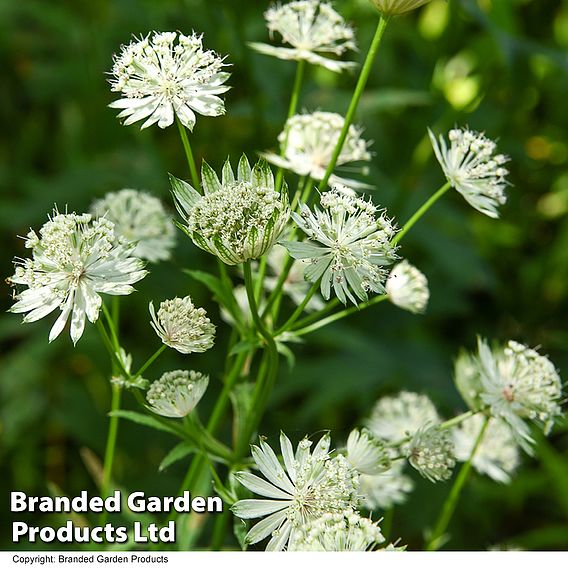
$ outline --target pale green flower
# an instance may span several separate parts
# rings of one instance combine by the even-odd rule
[[[146,397],[150,409],[158,415],[173,418],[181,418],[189,414],[199,402],[206,391],[209,381],[209,377],[199,372],[179,370],[163,373],[162,377],[151,384],[147,392]]]
[[[383,293],[387,272],[384,267],[392,263],[396,257],[395,246],[391,243],[396,231],[392,223],[371,201],[346,195],[335,189],[321,194],[320,202],[322,209],[315,207],[313,212],[304,204],[300,204],[300,214],[292,213],[293,219],[301,230],[307,235],[307,240],[303,242],[282,242],[293,258],[308,262],[304,277],[311,282],[317,282],[321,279],[321,293],[325,300],[330,299],[331,289],[344,305],[348,299],[356,304],[358,300],[364,301],[368,299],[368,292]]]
[[[346,452],[346,457],[353,467],[359,472],[364,474],[375,475],[388,470],[391,465],[391,460],[389,456],[388,449],[382,441],[372,435],[366,428],[359,430],[355,429],[350,434],[347,441]]]
[[[271,537],[265,550],[283,550],[310,521],[320,518],[324,513],[338,513],[355,508],[358,500],[358,475],[343,456],[330,457],[330,435],[324,435],[311,453],[312,442],[306,438],[299,443],[295,453],[289,439],[282,433],[280,438],[283,466],[269,445],[261,437],[259,446],[252,446],[252,457],[265,479],[244,470],[235,474],[240,483],[264,499],[245,499],[233,504],[232,511],[236,516],[245,519],[265,518],[252,527],[246,536],[247,543],[253,544]]]
[[[389,275],[385,287],[390,301],[399,307],[413,313],[423,313],[426,309],[429,298],[429,294],[428,281],[423,273],[405,260],[394,266]]]
[[[334,72],[339,72],[344,69],[354,67],[356,63],[339,61],[328,56],[332,55],[340,56],[347,51],[356,49],[355,36],[353,29],[347,25],[341,15],[336,12],[328,2],[317,0],[301,0],[281,4],[277,4],[268,9],[264,14],[271,37],[276,33],[280,35],[283,43],[292,47],[278,47],[262,43],[250,43],[249,45],[258,52],[285,60],[303,60],[315,65],[320,65]]]
[[[386,16],[400,15],[418,8],[431,1],[429,0],[370,0],[375,7]]]
[[[221,181],[207,163],[203,162],[202,173],[203,196],[187,183],[172,177],[172,188],[178,210],[186,223],[181,227],[197,246],[215,255],[228,265],[235,265],[250,260],[259,258],[269,251],[284,229],[290,215],[286,185],[279,191],[275,190],[273,174],[264,160],[259,161],[251,170],[247,157],[243,156],[240,160],[236,178],[228,159],[223,168]]]
[[[224,85],[230,75],[222,70],[225,65],[220,57],[212,51],[203,49],[202,36],[195,34],[188,36],[175,32],[153,33],[144,38],[137,39],[126,46],[121,46],[121,53],[115,57],[110,80],[112,91],[120,93],[122,97],[108,106],[122,110],[117,117],[125,119],[124,124],[128,125],[144,119],[141,129],[156,123],[161,129],[173,124],[175,116],[186,127],[192,130],[196,121],[196,113],[206,116],[218,116],[225,113],[224,103],[219,96],[230,88]]]
[[[32,229],[27,236],[24,246],[32,250],[32,259],[15,260],[15,274],[7,280],[12,285],[28,287],[15,295],[16,302],[9,311],[16,313],[26,313],[23,319],[24,323],[36,321],[59,309],[60,313],[48,336],[50,342],[60,335],[70,317],[70,336],[75,345],[83,334],[87,318],[92,324],[97,321],[102,303],[100,294],[127,295],[134,291],[133,284],[144,278],[147,273],[141,260],[133,256],[134,245],[116,237],[113,223],[105,218],[93,219],[91,215],[62,214],[55,210],[51,219],[39,230],[39,237]]]
[[[441,481],[445,481],[451,477],[452,470],[456,463],[455,458],[454,445],[450,434],[447,430],[443,430],[436,426],[427,425],[419,429],[414,435],[407,449],[407,455],[409,463],[425,477],[432,482]]]
[[[506,202],[505,188],[509,185],[505,178],[509,172],[503,165],[509,160],[505,155],[496,153],[496,144],[483,134],[464,129],[452,129],[448,135],[450,145],[448,146],[443,136],[436,137],[429,129],[429,134],[435,154],[442,168],[447,179],[472,207],[491,218],[499,218],[498,207]]]

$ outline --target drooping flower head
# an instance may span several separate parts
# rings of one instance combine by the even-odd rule
[[[16,295],[16,302],[9,311],[16,313],[27,313],[23,318],[24,323],[36,321],[59,309],[60,313],[48,336],[50,342],[60,335],[70,317],[70,336],[75,345],[84,332],[86,318],[92,323],[97,321],[102,303],[101,293],[113,295],[127,295],[134,291],[133,284],[144,278],[147,272],[142,261],[132,255],[134,246],[115,236],[113,223],[106,218],[94,219],[88,214],[63,214],[54,209],[53,216],[41,228],[38,235],[32,229],[27,236],[24,246],[32,250],[32,259],[15,260],[15,274],[8,280],[12,285],[28,287]]]
[[[388,450],[385,444],[366,429],[359,430],[355,429],[350,434],[347,441],[346,452],[347,459],[356,470],[361,473],[371,475],[376,475],[389,469],[391,465],[391,461]]]
[[[160,200],[148,193],[131,189],[123,189],[116,192],[108,193],[103,199],[97,200],[91,205],[91,213],[96,216],[104,216],[114,223],[114,228],[116,235],[136,244],[133,255],[152,262],[170,259],[171,251],[175,244],[175,229],[170,217],[164,208]]]
[[[361,517],[358,513],[348,510],[342,513],[325,513],[319,518],[308,523],[298,532],[296,537],[289,547],[289,551],[311,551],[328,552],[351,551],[369,551],[373,550],[386,541],[379,526],[370,519]]]
[[[148,305],[152,321],[151,325],[164,344],[182,353],[203,352],[211,348],[214,344],[215,326],[210,321],[204,308],[195,307],[189,295],[183,298],[175,298],[161,302],[157,314],[152,302]]]
[[[505,347],[496,347],[493,351],[481,337],[478,341],[478,354],[470,357],[468,366],[465,359],[456,368],[456,382],[476,408],[489,406],[492,415],[505,421],[511,428],[516,440],[524,450],[530,453],[532,440],[526,419],[540,423],[547,434],[561,411],[562,386],[560,378],[552,362],[545,356],[530,348],[515,341],[509,341]]]
[[[429,295],[428,281],[423,273],[405,260],[394,266],[390,273],[385,286],[390,301],[401,308],[414,313],[423,313],[428,303]]]
[[[429,0],[370,0],[373,5],[385,16],[393,16],[400,15],[413,10],[431,1]]]
[[[288,119],[284,128],[278,138],[280,146],[285,149],[283,157],[275,153],[269,152],[262,154],[269,162],[302,176],[309,176],[314,180],[319,181],[323,179],[344,124],[344,117],[336,113],[319,111],[309,114],[298,114]],[[369,144],[361,137],[362,129],[354,125],[350,125],[346,138],[336,162],[338,167],[351,163],[371,160],[371,155],[368,149]],[[348,179],[332,174],[329,179],[330,185],[340,183],[352,188],[364,188],[369,186],[356,180]]]
[[[511,475],[519,464],[519,449],[509,425],[499,418],[491,418],[481,442],[474,455],[472,465],[479,473],[487,475],[496,481],[507,484],[511,479]],[[485,417],[479,413],[462,422],[458,427],[452,429],[456,460],[464,462],[469,460],[481,430]]]
[[[358,300],[366,301],[369,292],[384,293],[384,282],[388,273],[384,267],[392,263],[396,257],[395,248],[392,242],[395,232],[392,222],[370,201],[343,194],[337,188],[321,194],[320,202],[322,209],[315,207],[313,213],[306,204],[300,203],[300,214],[292,213],[293,219],[306,235],[308,240],[301,242],[282,242],[292,257],[309,262],[305,272],[305,278],[311,282],[317,282],[321,277],[321,294],[326,299],[330,298],[332,288],[339,300],[345,304],[348,299],[356,304]]]
[[[201,399],[207,388],[209,380],[208,376],[196,371],[175,370],[163,374],[160,379],[152,383],[146,394],[147,401],[151,410],[159,415],[172,418],[181,418],[189,414],[195,407]]]
[[[271,37],[275,32],[281,36],[283,43],[291,45],[291,48],[274,46],[262,43],[250,43],[251,47],[261,53],[285,60],[304,60],[315,65],[320,65],[334,72],[339,72],[346,68],[355,67],[353,62],[344,62],[328,57],[331,55],[340,56],[347,51],[356,49],[354,31],[332,7],[330,3],[318,0],[300,0],[281,5],[276,5],[265,11],[265,17]]]
[[[448,133],[449,143],[449,148],[444,137],[440,135],[438,140],[429,129],[429,134],[436,157],[441,166],[448,181],[465,199],[475,209],[488,216],[494,218],[499,218],[498,207],[506,202],[505,188],[509,185],[505,178],[509,172],[503,165],[509,160],[505,155],[496,153],[496,144],[483,134],[464,129],[453,129]]]
[[[450,433],[434,425],[426,425],[418,430],[414,435],[408,447],[407,454],[409,463],[424,477],[433,482],[440,481],[444,481],[450,478],[456,462],[455,458],[454,445]]]
[[[121,46],[121,53],[115,57],[110,80],[112,91],[120,93],[122,97],[108,106],[122,109],[118,116],[125,119],[124,124],[129,125],[141,120],[145,120],[141,129],[157,123],[161,129],[170,126],[176,116],[185,127],[192,130],[196,121],[196,113],[206,116],[218,116],[225,113],[224,103],[219,96],[230,88],[224,84],[231,74],[221,71],[225,65],[220,57],[212,51],[203,49],[202,36],[194,33],[189,36],[174,32],[153,33],[143,38],[134,40],[128,46]]]
[[[186,182],[172,178],[172,188],[178,210],[185,223],[182,228],[197,246],[215,255],[228,265],[235,265],[250,260],[259,258],[271,248],[284,229],[290,214],[286,186],[280,191],[275,191],[273,173],[263,159],[252,168],[244,155],[240,160],[236,179],[228,159],[224,166],[221,181],[208,164],[204,163],[202,170],[203,196]]]
[[[434,404],[427,396],[412,392],[403,391],[394,396],[386,396],[379,399],[376,403],[366,425],[375,436],[392,443],[397,444],[412,436],[422,427],[427,424],[436,424],[440,422],[440,418]]]
[[[391,508],[395,505],[403,504],[406,500],[408,495],[414,488],[414,484],[411,478],[404,473],[405,461],[394,461],[389,469],[383,473],[375,475],[368,475],[364,474],[360,475],[360,489],[362,500],[362,506],[370,510],[379,510],[383,511]]]
[[[252,527],[245,539],[250,545],[259,542],[270,536],[266,550],[283,550],[289,542],[294,542],[297,535],[310,521],[317,519],[326,513],[341,513],[347,510],[353,510],[357,503],[358,475],[343,456],[330,457],[330,437],[326,433],[310,452],[312,442],[306,438],[299,443],[295,453],[289,439],[282,432],[280,442],[284,465],[281,465],[276,455],[269,445],[261,439],[260,446],[252,446],[252,455],[257,467],[266,479],[245,471],[237,472],[236,477],[243,486],[264,498],[240,500],[232,506],[232,510],[236,516],[245,519],[265,518]]]

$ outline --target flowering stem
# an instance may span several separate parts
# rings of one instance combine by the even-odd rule
[[[387,298],[387,295],[379,295],[360,305],[356,305],[331,315],[312,324],[294,331],[295,336],[299,336],[304,335],[312,332],[338,320],[342,319],[354,313],[356,313],[366,308],[381,302]]]
[[[439,425],[439,429],[446,429],[451,428],[457,425],[481,411],[481,410],[474,411],[470,410],[444,422]]]
[[[165,350],[168,347],[165,345],[161,345],[154,353],[140,368],[131,378],[131,381],[133,381],[142,375],[153,363]]]
[[[317,291],[320,285],[321,278],[314,283],[313,283],[305,297],[302,302],[298,305],[296,309],[286,322],[275,332],[275,336],[276,336],[288,330],[294,323],[303,312],[306,306],[312,298]]]
[[[486,417],[477,438],[469,458],[467,462],[462,466],[458,474],[450,492],[443,506],[442,511],[428,542],[425,550],[432,551],[438,550],[443,543],[443,537],[457,505],[459,497],[471,470],[473,459],[478,449],[481,444],[490,419]]]
[[[199,177],[196,165],[185,127],[183,125],[176,117],[176,121],[182,142],[186,156],[190,171],[193,185],[196,190],[199,191],[200,183]]]
[[[451,183],[448,181],[433,194],[412,216],[405,224],[401,230],[397,233],[392,242],[396,245],[400,242],[405,235],[422,216],[450,189]]]
[[[381,16],[377,26],[376,31],[369,49],[358,79],[349,107],[346,114],[344,123],[326,171],[318,187],[319,191],[324,190],[327,186],[330,177],[335,167],[351,125],[361,97],[364,91],[369,76],[382,39],[388,22],[389,17]]]
[[[286,122],[295,114],[301,89],[301,86],[305,70],[305,61],[300,59],[297,63],[294,83],[290,100]],[[275,186],[276,191],[279,191],[283,178],[283,169],[281,166],[276,173]],[[286,130],[285,137],[280,150],[280,156],[283,157],[286,151],[288,142],[288,130]]]

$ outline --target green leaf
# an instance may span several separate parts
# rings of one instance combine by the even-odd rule
[[[123,410],[117,410],[109,413],[109,416],[116,416],[133,422],[142,425],[161,431],[174,434],[179,437],[179,433],[173,428],[153,417],[133,411]]]
[[[225,291],[221,282],[219,278],[209,273],[203,271],[197,270],[184,269],[183,272],[187,274],[195,280],[205,285],[215,296],[221,300],[226,296]]]
[[[251,181],[251,168],[248,159],[244,153],[239,160],[237,174],[237,178],[239,182],[247,181]]]
[[[221,190],[221,184],[216,173],[207,162],[203,161],[201,170],[202,182],[203,189],[205,194],[209,194]]]
[[[168,174],[172,193],[177,211],[183,217],[187,217],[189,212],[202,198],[201,194],[197,191],[188,183],[175,177],[171,174]]]
[[[296,360],[295,356],[292,350],[286,345],[277,341],[276,345],[277,351],[286,358],[289,369],[291,370],[294,368]]]
[[[250,339],[244,339],[235,344],[232,348],[229,354],[230,356],[238,354],[244,352],[248,351],[260,345],[260,341],[257,339],[254,340]]]
[[[254,385],[250,383],[243,383],[235,386],[230,395],[231,401],[233,408],[233,431],[235,434],[235,439],[240,440],[242,433],[247,428],[247,424],[251,411]]]
[[[158,469],[160,472],[166,469],[173,464],[181,460],[191,454],[197,451],[196,447],[186,442],[181,442],[173,447],[162,460],[159,465]]]
[[[230,159],[228,157],[223,166],[222,173],[222,184],[227,185],[235,182],[233,170],[230,163]]]

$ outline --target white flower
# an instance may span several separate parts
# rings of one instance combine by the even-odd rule
[[[141,260],[132,256],[133,245],[125,243],[116,237],[112,222],[104,218],[92,220],[91,215],[63,214],[54,209],[53,216],[39,231],[39,236],[32,230],[28,233],[25,243],[26,248],[32,249],[32,259],[15,260],[15,273],[9,280],[10,284],[28,287],[16,295],[17,302],[13,305],[10,311],[17,313],[29,312],[23,318],[24,323],[37,321],[59,308],[61,312],[49,334],[49,342],[58,337],[71,316],[70,335],[75,345],[83,334],[86,318],[92,323],[97,321],[102,302],[99,294],[126,295],[134,291],[132,284],[142,279],[147,273]]]
[[[307,523],[298,533],[294,541],[290,543],[288,551],[313,551],[326,552],[349,551],[372,551],[385,541],[379,526],[370,519],[361,517],[358,513],[348,510],[342,513],[324,513],[321,517]]]
[[[202,171],[203,196],[191,186],[183,181],[171,178],[176,205],[186,224],[182,228],[197,246],[215,255],[228,265],[235,265],[253,259],[257,259],[266,253],[273,245],[284,229],[289,217],[289,210],[286,185],[279,191],[275,191],[273,174],[267,164],[262,159],[251,169],[247,159],[244,155],[239,162],[236,180],[228,159],[223,168],[221,182],[214,171],[204,161]]]
[[[356,46],[353,29],[345,23],[344,19],[335,11],[329,3],[318,0],[300,0],[281,5],[276,5],[264,12],[271,38],[275,31],[281,36],[283,42],[292,46],[291,48],[281,47],[276,47],[262,43],[250,43],[249,45],[258,52],[285,60],[304,60],[315,65],[320,65],[334,72],[339,72],[346,68],[354,67],[355,63],[338,61],[329,57],[330,53],[339,57],[348,50],[356,50]]]
[[[524,450],[530,453],[532,440],[529,427],[525,420],[530,420],[540,423],[547,435],[556,417],[562,413],[560,405],[562,394],[561,380],[553,364],[547,357],[528,347],[514,341],[509,341],[506,346],[492,350],[481,337],[478,341],[478,354],[473,360],[476,366],[476,374],[469,377],[469,390],[477,393],[475,397],[483,405],[490,407],[492,415],[503,419],[511,427],[516,440]]]
[[[115,56],[110,81],[112,91],[120,93],[122,98],[108,105],[113,108],[123,109],[118,116],[125,119],[124,124],[129,125],[140,120],[145,120],[141,128],[145,128],[155,123],[161,128],[165,128],[173,123],[175,116],[186,127],[192,130],[196,121],[196,113],[206,116],[218,116],[225,113],[224,103],[219,96],[230,88],[224,84],[231,74],[221,71],[225,65],[220,57],[210,50],[204,50],[201,36],[194,33],[190,36],[174,32],[154,33],[150,36],[133,41],[127,46],[122,45],[120,55]]]
[[[406,500],[408,494],[414,489],[414,484],[411,478],[403,473],[405,461],[396,461],[392,463],[391,468],[385,472],[377,475],[360,475],[360,489],[362,496],[362,505],[369,510],[387,510],[391,508],[395,505],[403,504]]]
[[[361,473],[371,475],[376,475],[389,469],[391,462],[387,448],[383,442],[376,438],[366,429],[359,430],[355,429],[350,434],[347,441],[346,454],[347,459],[356,470]]]
[[[451,435],[447,430],[443,430],[436,426],[427,425],[419,429],[414,435],[408,447],[407,454],[409,463],[423,476],[432,482],[441,481],[445,481],[451,477],[452,470],[456,463],[455,459],[454,446]]]
[[[376,436],[393,444],[397,444],[414,435],[424,424],[436,424],[440,422],[440,418],[434,405],[427,396],[407,391],[403,391],[394,396],[381,397],[376,403],[371,415],[366,424],[370,431]]]
[[[280,442],[284,466],[282,466],[273,450],[261,438],[260,447],[252,445],[252,456],[258,468],[267,480],[248,472],[242,471],[236,474],[237,479],[249,490],[265,498],[240,500],[232,506],[235,515],[243,519],[266,518],[257,523],[247,534],[246,541],[251,545],[272,536],[265,550],[283,550],[289,541],[294,542],[297,533],[310,521],[319,518],[326,513],[342,512],[355,507],[357,502],[358,476],[342,455],[332,458],[329,454],[330,438],[328,434],[322,437],[311,453],[310,448],[313,443],[306,438],[299,443],[295,453],[289,439],[282,432]]]
[[[390,301],[401,308],[409,311],[413,313],[423,313],[428,303],[429,295],[428,281],[423,273],[404,259],[392,269],[387,280],[385,287],[387,293]]]
[[[399,15],[415,9],[431,1],[429,0],[370,0],[375,7],[386,16]]]
[[[189,295],[183,298],[175,298],[161,302],[157,315],[152,302],[148,305],[152,320],[151,325],[164,344],[184,354],[195,352],[203,352],[211,348],[214,344],[215,328],[207,316],[205,309],[195,307]]]
[[[292,217],[309,239],[304,242],[282,242],[293,258],[309,261],[304,277],[311,282],[316,282],[321,279],[321,293],[326,300],[330,298],[332,288],[339,300],[345,304],[348,299],[357,305],[357,300],[367,300],[369,291],[377,293],[385,293],[383,284],[388,274],[383,267],[392,263],[396,257],[395,247],[392,243],[395,231],[391,221],[370,201],[345,195],[335,189],[322,194],[320,200],[322,210],[315,207],[313,212],[304,204],[300,203],[300,214],[293,213]]]
[[[511,480],[510,475],[515,470],[519,463],[519,450],[509,425],[501,419],[491,418],[480,444],[472,461],[472,465],[479,473],[487,475],[496,481],[507,484]],[[463,462],[468,461],[470,457],[485,419],[483,415],[477,414],[463,422],[457,427],[452,430],[456,460]]]
[[[170,259],[171,251],[175,244],[175,230],[170,217],[165,210],[160,200],[147,193],[131,189],[123,189],[116,192],[108,193],[103,199],[97,200],[91,205],[91,213],[96,216],[104,216],[114,223],[115,235],[124,237],[127,241],[136,243],[133,255],[151,262]]]
[[[271,152],[267,152],[262,154],[269,162],[302,176],[309,176],[314,180],[321,181],[324,177],[344,124],[344,117],[336,113],[319,111],[309,114],[299,114],[288,119],[283,130],[278,137],[279,145],[284,149],[283,156]],[[336,162],[338,167],[355,162],[371,161],[371,155],[368,149],[369,143],[361,137],[362,129],[350,124],[346,138]],[[330,186],[340,183],[352,188],[369,188],[370,186],[352,179],[348,179],[332,174],[329,179]]]
[[[151,384],[147,392],[146,397],[151,410],[159,415],[172,418],[181,418],[189,414],[195,407],[201,399],[207,388],[209,380],[209,376],[193,371],[176,370],[162,374],[161,378]]]
[[[505,178],[509,171],[503,166],[509,159],[504,155],[495,153],[496,144],[483,134],[463,129],[452,129],[448,135],[450,143],[449,149],[443,136],[439,136],[438,141],[433,133],[429,129],[429,134],[436,157],[442,168],[447,179],[456,190],[461,193],[468,203],[477,210],[486,215],[493,218],[499,218],[498,207],[506,202],[505,188],[508,184]]]

